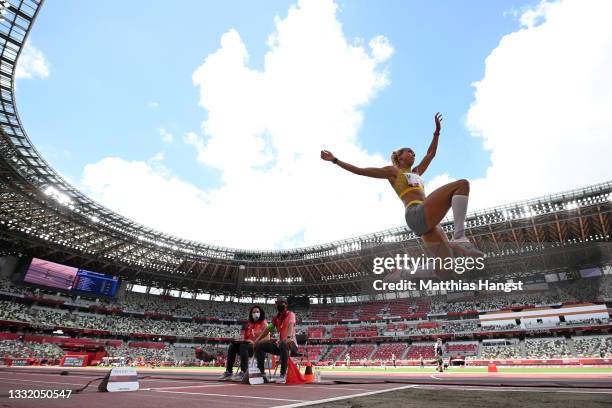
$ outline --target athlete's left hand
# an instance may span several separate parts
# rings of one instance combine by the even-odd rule
[[[435,115],[435,122],[436,128],[434,133],[435,133],[439,134],[441,129],[441,123],[443,119],[441,114],[438,111]]]
[[[325,150],[321,150],[321,158],[326,161],[333,161],[335,157],[330,151]]]

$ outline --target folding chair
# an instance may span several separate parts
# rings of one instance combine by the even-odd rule
[[[300,361],[297,365],[300,370],[305,356],[308,363],[308,353],[307,349],[303,352],[300,351],[301,346],[307,347],[308,337],[307,333],[301,333],[296,335],[296,338],[298,349],[297,353],[290,353],[289,358],[296,357],[300,357]],[[277,375],[279,364],[275,364],[273,376]],[[277,360],[276,356],[267,354],[266,358],[270,358],[273,356],[274,360]],[[272,378],[271,372],[271,368],[268,369],[269,378]]]

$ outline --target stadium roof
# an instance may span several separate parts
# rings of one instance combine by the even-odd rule
[[[7,253],[29,255],[124,277],[135,284],[209,293],[240,294],[346,295],[363,294],[364,282],[371,278],[372,258],[405,253],[420,254],[422,249],[414,234],[406,226],[315,246],[283,250],[245,250],[215,246],[174,237],[139,224],[98,204],[70,185],[45,161],[30,141],[19,118],[15,102],[14,86],[16,62],[43,1],[29,0],[10,5],[0,25],[0,185],[0,247]],[[610,221],[612,182],[480,211],[469,214],[466,227],[469,235],[497,264],[491,267],[499,273],[516,270],[516,260],[520,257],[525,269],[551,268],[550,258],[528,261],[530,253],[568,253],[567,248],[580,248],[591,243],[610,242]],[[452,223],[447,220],[441,224],[446,232],[452,232]],[[600,259],[609,259],[609,244]]]

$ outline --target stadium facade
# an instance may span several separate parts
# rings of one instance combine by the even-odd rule
[[[374,258],[394,258],[398,253],[419,257],[424,250],[410,229],[400,227],[322,245],[286,250],[245,250],[204,244],[174,237],[136,223],[96,203],[67,183],[41,156],[29,140],[17,113],[14,90],[16,62],[43,1],[29,0],[10,5],[10,12],[0,24],[0,256],[10,260],[37,258],[120,277],[130,284],[162,289],[162,297],[125,291],[116,299],[83,299],[70,293],[64,295],[21,285],[12,272],[0,277],[0,352],[9,351],[15,361],[28,359],[19,354],[57,359],[71,350],[94,349],[93,359],[143,355],[148,360],[193,359],[196,344],[213,347],[210,353],[223,357],[225,349],[213,349],[236,337],[245,318],[245,304],[182,299],[184,293],[260,298],[282,295],[331,300],[352,298],[355,302],[309,306],[308,302],[299,310],[300,328],[312,339],[308,351],[311,361],[342,363],[350,352],[353,362],[389,360],[394,356],[411,364],[433,356],[432,339],[443,336],[448,342],[447,356],[458,356],[484,363],[493,358],[508,361],[527,358],[530,364],[584,364],[610,364],[612,353],[612,327],[609,316],[612,303],[611,242],[612,181],[592,186],[470,213],[467,220],[467,234],[488,256],[485,270],[460,277],[464,280],[525,281],[526,293],[505,295],[456,290],[418,290],[408,296],[395,295],[383,300],[369,292]],[[451,234],[452,222],[444,221],[441,227]],[[275,311],[266,304],[268,316]]]
[[[64,180],[43,158],[32,144],[18,115],[14,93],[16,64],[43,1],[30,0],[11,6],[12,14],[0,26],[0,89],[0,247],[5,255],[36,257],[117,276],[132,284],[194,294],[201,293],[234,296],[267,296],[282,295],[328,297],[363,295],[372,277],[372,259],[378,257],[391,257],[402,252],[417,256],[424,251],[415,235],[406,226],[315,246],[284,250],[247,250],[228,248],[191,241],[168,235],[132,221],[91,200]],[[537,271],[561,269],[572,270],[609,263],[612,258],[610,247],[610,213],[612,209],[612,182],[600,184],[471,213],[467,220],[467,234],[487,255],[487,276],[522,276]],[[442,225],[446,232],[452,232],[452,223],[447,220]]]

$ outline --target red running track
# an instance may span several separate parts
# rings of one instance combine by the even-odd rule
[[[399,373],[323,373],[326,382],[321,384],[291,385],[270,384],[255,386],[213,381],[220,373],[204,372],[179,372],[171,370],[139,370],[140,380],[140,390],[136,392],[112,393],[101,393],[96,390],[99,381],[95,381],[81,393],[73,393],[69,399],[9,399],[9,390],[56,390],[79,389],[90,381],[103,375],[109,369],[69,369],[30,367],[0,368],[0,405],[6,407],[79,408],[85,406],[93,408],[131,407],[138,408],[166,408],[180,403],[180,408],[238,407],[242,408],[269,407],[290,407],[374,394],[409,388],[460,386],[476,390],[480,387],[512,389],[521,388],[548,390],[566,390],[570,387],[579,387],[572,390],[558,392],[612,393],[612,375],[606,374],[556,375],[490,374],[458,373],[451,372],[434,374],[430,373],[415,374]],[[68,371],[70,375],[58,375],[63,370]]]
[[[37,370],[29,368],[15,368],[0,371],[0,404],[4,407],[78,408],[82,407],[95,408],[129,407],[140,408],[166,408],[180,404],[180,408],[239,407],[243,408],[268,407],[276,407],[327,400],[331,398],[351,397],[383,391],[407,388],[401,385],[380,383],[350,386],[351,385],[321,384],[292,385],[268,384],[257,386],[211,381],[212,376],[204,376],[200,379],[184,379],[177,375],[173,378],[146,378],[139,380],[140,390],[135,392],[105,393],[97,391],[98,380],[93,383],[81,393],[73,394],[67,399],[17,399],[9,397],[9,390],[56,390],[79,389],[92,379],[100,377],[100,373],[89,370],[68,375],[59,375],[59,370]],[[153,374],[160,375],[159,370]]]

